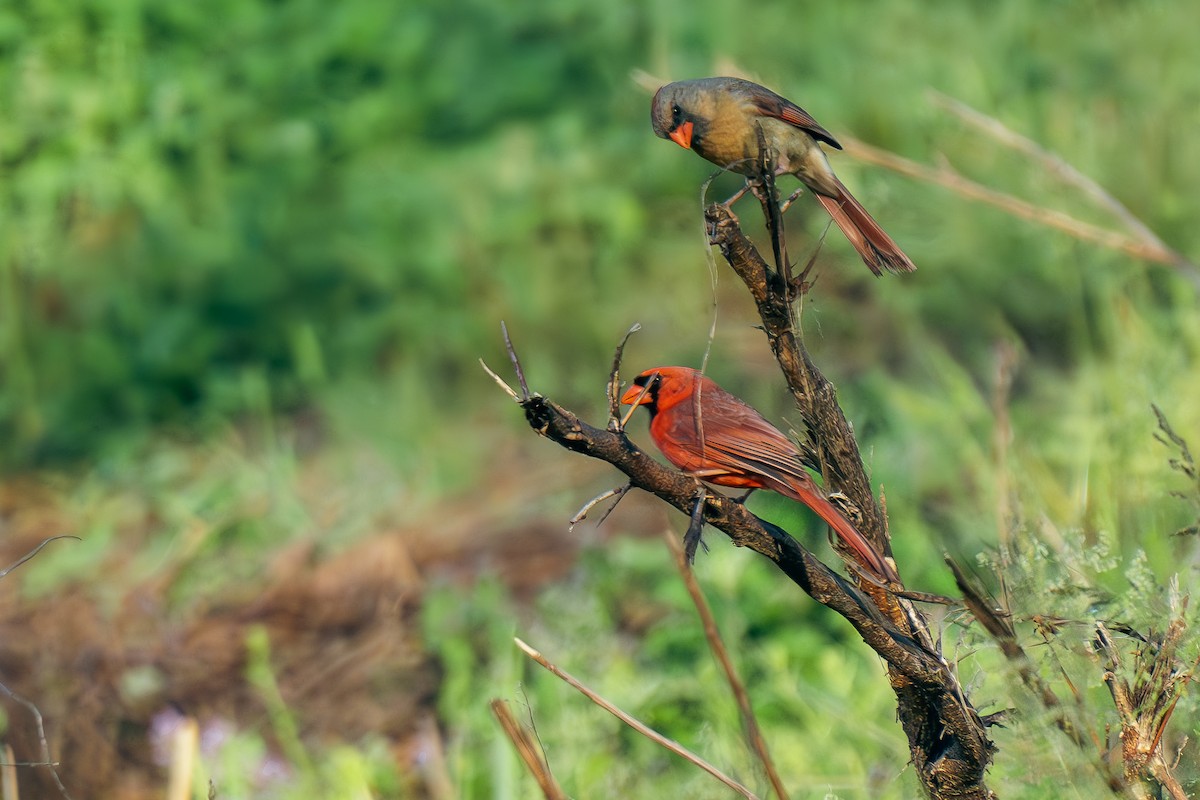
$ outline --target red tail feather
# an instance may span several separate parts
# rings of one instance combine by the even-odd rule
[[[916,268],[914,264],[853,196],[838,181],[839,197],[835,198],[817,193],[816,197],[821,203],[861,257],[876,276],[881,275],[884,269],[895,272],[913,272]]]
[[[891,582],[900,583],[900,579],[896,571],[891,565],[865,537],[823,495],[795,482],[789,482],[788,486],[792,491],[784,494],[793,494],[793,498],[801,502],[815,512],[830,526],[841,541],[858,556],[859,563],[878,577]]]

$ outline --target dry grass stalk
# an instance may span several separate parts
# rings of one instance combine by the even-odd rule
[[[988,135],[1004,145],[1036,160],[1046,171],[1079,190],[1090,200],[1116,217],[1136,238],[1173,254],[1176,260],[1175,265],[1197,269],[1180,254],[1169,247],[1125,206],[1093,179],[1084,174],[1056,154],[1050,152],[1032,140],[1012,130],[995,118],[978,111],[958,100],[935,90],[930,90],[930,97],[935,104],[955,115],[962,121]]]
[[[19,791],[14,752],[11,745],[4,744],[3,763],[0,767],[0,797],[4,800],[19,800]]]
[[[445,749],[436,718],[433,714],[425,714],[418,725],[417,733],[423,757],[420,761],[420,777],[431,800],[452,800],[459,796],[450,777],[446,764]]]
[[[932,167],[903,157],[848,136],[842,136],[840,140],[848,153],[857,158],[918,180],[944,187],[960,195],[998,208],[1013,216],[1062,231],[1078,239],[1093,242],[1105,247],[1123,252],[1135,258],[1171,266],[1181,270],[1192,282],[1200,286],[1200,274],[1180,254],[1155,242],[1137,238],[1082,221],[1062,212],[1037,205],[966,178],[949,166]]]
[[[189,800],[199,740],[198,725],[194,718],[188,717],[177,728],[172,738],[172,754],[169,771],[166,800]]]
[[[664,535],[686,588],[701,619],[704,632],[710,648],[724,673],[739,709],[750,745],[759,759],[777,797],[781,800],[787,800],[788,794],[770,754],[750,702],[749,696],[724,644],[712,612],[687,561],[686,555],[677,538],[669,528],[664,528]]]
[[[703,770],[748,800],[758,800],[757,796],[747,788],[678,743],[653,730],[599,695],[565,671],[546,659],[542,654],[519,638],[514,638],[516,645],[533,660],[596,704],[616,717],[631,728]]]
[[[567,796],[555,780],[547,762],[535,738],[528,729],[520,724],[504,701],[499,699],[493,699],[489,705],[505,733],[513,743],[517,753],[537,782],[546,800],[566,800]]]

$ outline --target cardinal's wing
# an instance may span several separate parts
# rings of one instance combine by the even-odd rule
[[[751,407],[739,401],[724,403],[707,414],[697,414],[695,428],[706,458],[729,468],[731,472],[757,475],[789,485],[809,477],[803,466],[801,453],[795,444]]]
[[[839,142],[806,111],[791,101],[761,86],[747,82],[751,88],[747,92],[753,104],[762,115],[782,120],[805,131],[814,138],[824,142],[837,149],[843,149]]]

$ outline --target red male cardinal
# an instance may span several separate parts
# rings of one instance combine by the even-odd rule
[[[856,554],[859,564],[885,581],[900,582],[895,570],[822,494],[804,467],[798,447],[758,412],[696,370],[684,367],[658,367],[639,374],[620,400],[625,405],[646,405],[651,415],[650,433],[653,441],[671,463],[688,474],[717,485],[747,488],[768,488],[806,505],[828,523],[846,546]]]
[[[777,154],[776,174],[793,174],[812,191],[873,273],[881,276],[883,268],[900,273],[916,270],[914,264],[834,175],[819,141],[841,150],[841,145],[800,106],[754,82],[728,77],[716,77],[670,83],[660,88],[652,101],[651,119],[654,131],[660,138],[667,138],[725,169],[752,176],[757,169],[760,127],[768,147]]]

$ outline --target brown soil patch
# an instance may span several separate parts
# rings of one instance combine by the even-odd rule
[[[424,583],[431,574],[468,582],[483,572],[501,577],[519,598],[564,575],[574,566],[581,540],[561,521],[513,524],[512,506],[496,520],[487,513],[458,510],[452,520],[371,535],[334,557],[320,558],[312,544],[291,545],[276,555],[259,584],[222,597],[207,598],[205,608],[168,612],[163,580],[122,590],[113,608],[113,587],[105,587],[108,600],[98,599],[96,587],[68,586],[35,600],[22,597],[19,569],[0,583],[0,682],[39,707],[58,773],[73,797],[162,798],[167,774],[162,728],[187,717],[197,720],[202,731],[226,727],[271,734],[263,695],[246,681],[247,633],[261,625],[269,638],[272,673],[307,745],[355,741],[368,734],[387,737],[410,784],[406,796],[430,796],[440,739],[434,713],[441,673],[422,642],[418,616]],[[0,564],[10,564],[46,537],[70,530],[48,495],[32,487],[0,487]],[[10,699],[5,707],[10,722],[4,736],[19,763],[43,760],[31,713]],[[19,771],[21,797],[61,797],[48,769],[30,766]],[[49,547],[72,547],[78,542],[52,542]],[[495,509],[486,499],[475,507]]]

